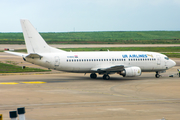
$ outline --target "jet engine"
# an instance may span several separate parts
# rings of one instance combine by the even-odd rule
[[[130,67],[126,68],[122,71],[118,73],[124,77],[131,77],[140,76],[141,74],[141,69],[138,67]]]

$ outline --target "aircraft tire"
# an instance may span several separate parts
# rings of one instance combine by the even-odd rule
[[[103,78],[105,80],[109,80],[110,78],[110,76],[109,75],[105,75],[104,73]]]
[[[155,77],[158,78],[161,76],[158,74],[156,74]]]
[[[97,78],[97,75],[95,73],[91,73],[90,76],[90,78],[95,79]]]

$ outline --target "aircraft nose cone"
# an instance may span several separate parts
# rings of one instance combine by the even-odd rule
[[[171,68],[175,66],[176,64],[176,62],[170,59],[167,66],[169,67],[167,68]]]
[[[175,60],[174,62],[173,60],[173,66],[177,65],[176,64]]]
[[[171,63],[172,67],[176,65],[176,62],[172,60],[171,59]]]

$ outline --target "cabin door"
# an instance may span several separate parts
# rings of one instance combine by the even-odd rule
[[[54,64],[55,68],[58,67],[59,67],[60,61],[59,56],[55,56],[55,63]]]
[[[157,65],[160,65],[161,63],[161,58],[158,54],[157,56]]]

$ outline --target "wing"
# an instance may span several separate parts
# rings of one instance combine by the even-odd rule
[[[101,73],[108,72],[106,73],[114,72],[118,72],[123,70],[124,69],[124,65],[115,65],[111,66],[107,66],[103,67],[92,68],[91,70],[95,72]]]

